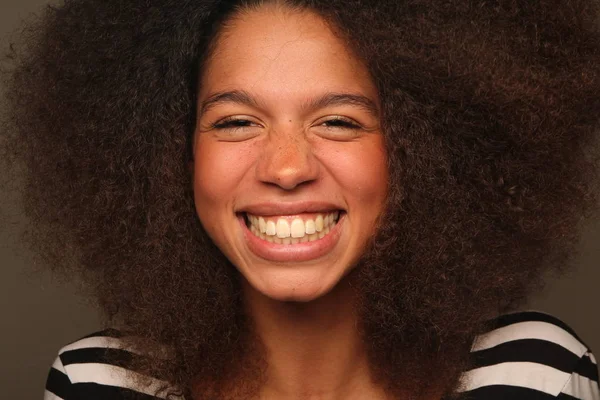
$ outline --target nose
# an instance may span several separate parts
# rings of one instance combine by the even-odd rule
[[[258,161],[256,171],[257,179],[262,182],[275,185],[286,190],[291,190],[302,184],[308,183],[317,179],[319,172],[319,164],[313,153],[311,144],[306,139],[304,132],[292,129],[287,129],[287,131],[273,131],[269,133],[269,137],[262,150],[260,158]]]

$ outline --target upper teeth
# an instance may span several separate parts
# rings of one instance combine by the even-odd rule
[[[298,217],[292,219],[283,217],[264,217],[247,214],[247,218],[250,223],[253,233],[258,233],[282,239],[287,238],[302,238],[306,235],[311,235],[322,231],[335,225],[339,217],[338,211],[326,214],[318,214],[313,218],[307,218],[303,219]]]

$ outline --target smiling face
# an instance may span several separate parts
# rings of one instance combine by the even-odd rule
[[[284,301],[310,301],[326,294],[346,275],[362,254],[375,229],[387,193],[387,169],[383,137],[380,130],[377,92],[366,68],[331,30],[323,19],[316,14],[266,6],[237,16],[220,35],[216,46],[201,75],[194,149],[194,192],[196,209],[203,226],[212,239],[245,278],[251,288],[273,299]]]

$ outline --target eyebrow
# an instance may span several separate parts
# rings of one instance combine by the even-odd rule
[[[218,92],[210,96],[205,100],[201,103],[200,110],[200,116],[206,112],[213,107],[221,103],[236,103],[249,106],[258,107],[257,103],[247,92],[240,90],[232,90],[234,91]]]
[[[379,117],[379,110],[375,102],[366,96],[358,94],[329,92],[315,99],[313,99],[302,105],[302,109],[311,111],[330,106],[343,105],[350,105],[361,108],[376,117]],[[241,90],[233,90],[231,91],[219,92],[212,95],[202,102],[200,106],[200,116],[211,108],[221,103],[235,103],[255,107],[260,107],[257,102],[248,92]]]
[[[361,108],[376,117],[379,117],[379,109],[373,100],[363,95],[347,93],[326,93],[326,94],[318,98],[312,100],[305,104],[303,108],[311,111],[330,106],[343,105],[352,105]]]

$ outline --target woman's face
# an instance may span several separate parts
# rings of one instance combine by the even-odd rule
[[[383,138],[380,129],[377,92],[366,68],[333,33],[321,17],[310,12],[297,12],[274,7],[264,7],[244,13],[231,22],[221,35],[201,77],[194,149],[194,190],[197,213],[208,234],[249,283],[249,287],[273,299],[284,301],[311,301],[329,292],[355,264],[375,230],[376,220],[382,211],[387,191],[387,170]]]

